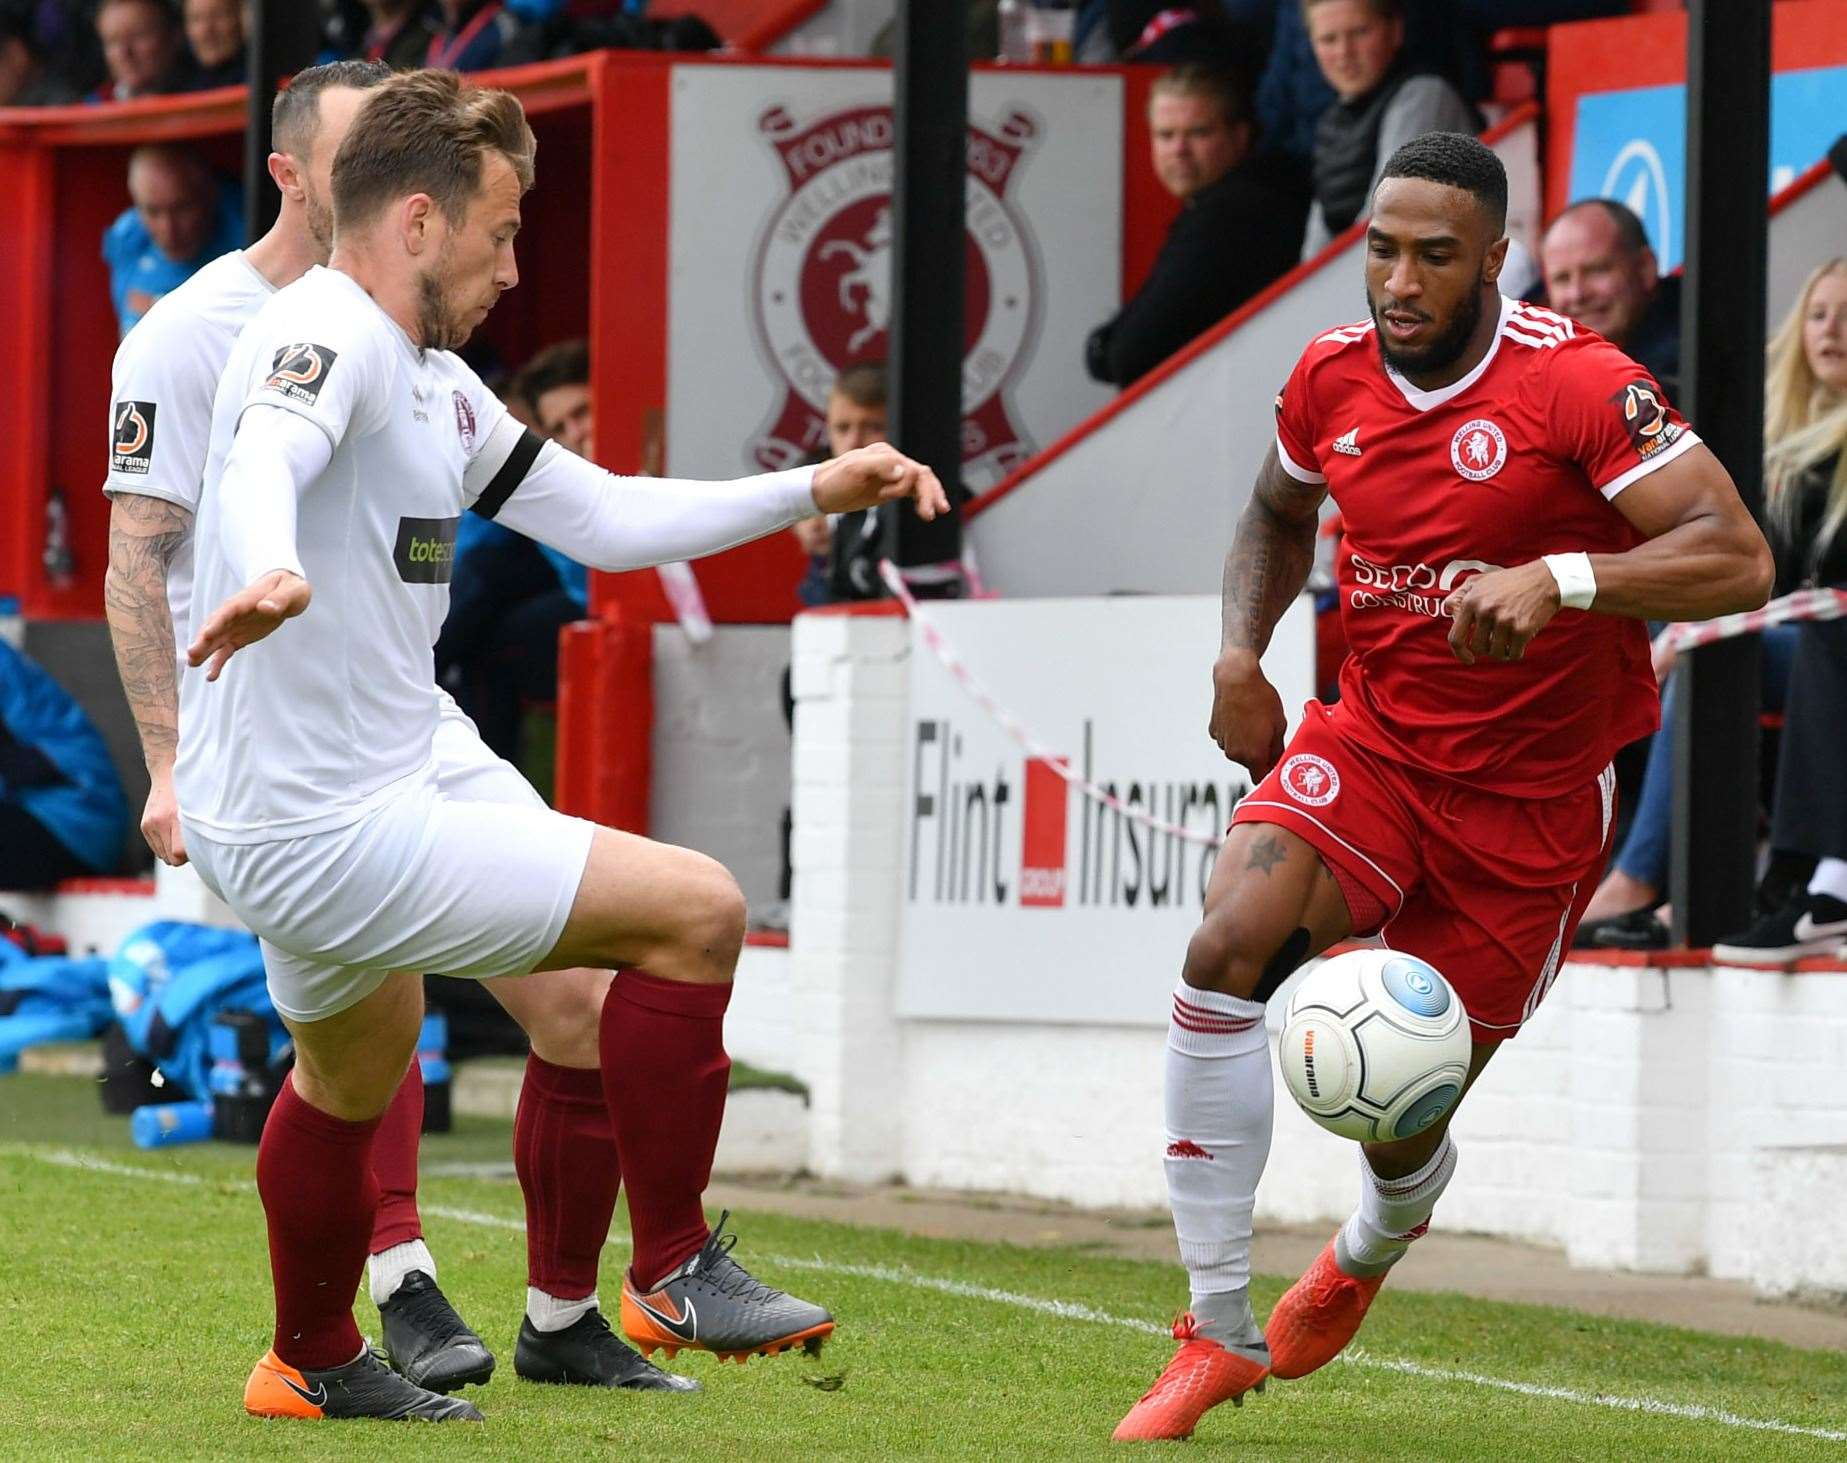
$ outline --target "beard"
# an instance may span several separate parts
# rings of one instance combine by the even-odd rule
[[[317,249],[320,261],[324,265],[331,256],[333,240],[333,218],[330,210],[311,186],[304,186],[304,210],[306,227]]]
[[[420,273],[417,280],[419,337],[422,348],[434,350],[455,350],[465,343],[469,332],[460,325],[450,306],[445,288],[448,272],[445,258],[439,255],[432,267]]]
[[[1483,311],[1483,292],[1478,288],[1466,293],[1448,325],[1424,346],[1413,350],[1398,349],[1391,345],[1381,316],[1382,307],[1368,294],[1368,311],[1375,325],[1375,336],[1381,358],[1387,368],[1408,377],[1439,372],[1454,364],[1466,348],[1481,319]]]

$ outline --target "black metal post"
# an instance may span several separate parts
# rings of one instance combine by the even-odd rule
[[[962,0],[898,0],[894,70],[893,309],[890,358],[892,439],[908,454],[934,467],[957,509],[929,524],[908,510],[886,515],[885,552],[900,566],[944,564],[959,559],[961,537],[960,488],[964,298],[968,75]]]
[[[319,6],[299,0],[252,0],[247,48],[247,114],[244,157],[244,177],[246,242],[255,242],[270,228],[279,213],[280,197],[268,175],[267,161],[271,148],[270,112],[279,81],[314,63],[319,41]]]
[[[1761,513],[1764,387],[1771,0],[1690,0],[1688,22],[1686,276],[1682,320],[1683,406],[1704,441],[1726,466],[1752,512]],[[1683,660],[1679,676],[1675,754],[1675,805],[1671,883],[1675,936],[1687,944],[1704,947],[1750,923],[1754,883],[1758,796],[1759,647],[1755,637],[1742,637],[1697,650]]]

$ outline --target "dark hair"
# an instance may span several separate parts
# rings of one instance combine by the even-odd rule
[[[318,124],[321,93],[333,88],[370,90],[390,79],[394,73],[384,63],[364,60],[343,60],[310,67],[298,72],[274,98],[271,117],[272,146],[304,160],[310,151],[315,129]]]
[[[401,73],[376,88],[355,119],[335,159],[331,178],[336,226],[345,230],[367,223],[392,200],[418,193],[427,194],[453,223],[460,220],[480,186],[484,158],[496,151],[508,160],[523,190],[531,188],[536,141],[518,99],[506,90],[463,86],[462,79],[452,71],[419,70]]]
[[[562,386],[587,385],[589,378],[589,359],[587,341],[579,339],[555,343],[539,352],[514,376],[513,389],[536,410],[538,399],[545,393]]]
[[[1651,246],[1645,227],[1635,212],[1622,203],[1612,199],[1597,197],[1573,201],[1553,219],[1554,224],[1565,217],[1576,212],[1593,209],[1601,211],[1615,227],[1619,244],[1626,253],[1634,255]]]
[[[839,395],[861,407],[885,407],[888,402],[888,377],[885,362],[865,362],[848,366],[841,371],[833,384],[830,395]]]
[[[1218,102],[1224,123],[1230,127],[1254,121],[1252,94],[1248,79],[1229,68],[1205,63],[1183,63],[1162,74],[1152,85],[1150,98],[1161,94],[1210,97]]]
[[[1508,193],[1505,168],[1494,152],[1471,135],[1449,132],[1430,132],[1405,143],[1394,152],[1380,174],[1380,181],[1401,177],[1432,181],[1470,193],[1492,220],[1497,234],[1505,229]]]
[[[134,3],[143,5],[154,10],[158,15],[164,27],[170,32],[179,31],[182,26],[181,16],[170,0],[100,0],[95,9],[95,17],[99,19],[103,12],[120,4]]]

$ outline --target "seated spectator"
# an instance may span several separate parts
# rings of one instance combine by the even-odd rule
[[[108,102],[165,94],[186,89],[188,78],[183,32],[179,18],[166,0],[102,0],[94,19],[109,77],[91,96],[91,101]]]
[[[242,245],[244,231],[237,191],[219,181],[191,152],[171,145],[147,145],[131,154],[127,182],[132,203],[104,234],[103,253],[110,269],[111,297],[124,335],[159,298],[179,285],[210,260]]]
[[[1542,275],[1549,307],[1597,332],[1646,368],[1673,401],[1678,398],[1680,355],[1681,277],[1662,276],[1640,220],[1627,206],[1613,200],[1597,198],[1577,201],[1563,210],[1547,229],[1541,244]]]
[[[120,858],[128,822],[128,808],[116,771],[101,737],[84,712],[52,677],[5,641],[0,641],[0,889],[45,889],[66,878],[113,873]]]
[[[0,107],[29,107],[71,104],[81,100],[79,92],[50,68],[40,49],[36,29],[26,14],[0,10]]]
[[[1814,271],[1772,344],[1766,392],[1765,522],[1778,558],[1778,594],[1809,586],[1847,589],[1847,325],[1847,257],[1837,257]],[[1815,857],[1814,875],[1786,904],[1764,915],[1751,928],[1715,945],[1714,958],[1730,963],[1777,964],[1806,955],[1826,955],[1847,947],[1847,757],[1843,756],[1842,728],[1847,725],[1847,620],[1799,623],[1789,684],[1769,843],[1774,854]]]
[[[1449,82],[1420,68],[1404,51],[1405,21],[1401,0],[1303,0],[1303,13],[1317,65],[1336,97],[1316,124],[1312,169],[1315,199],[1300,257],[1310,258],[1362,216],[1383,165],[1401,144],[1433,131],[1474,133],[1480,130],[1480,119]]]
[[[436,674],[477,726],[487,746],[510,761],[520,762],[522,719],[527,706],[556,701],[559,630],[587,612],[588,573],[583,565],[502,525],[466,513],[458,527],[450,609],[435,647]],[[501,394],[512,414],[536,432],[588,457],[594,443],[594,422],[589,403],[587,345],[580,340],[550,347],[531,360]],[[534,409],[538,399],[547,402],[549,422]]]
[[[242,0],[184,0],[183,20],[185,34],[193,65],[190,89],[202,90],[243,84],[246,79],[245,38]]]
[[[517,20],[506,11],[503,0],[438,0],[439,19],[423,65],[465,72],[489,69],[500,63],[502,49],[518,30]]]
[[[1086,366],[1094,379],[1128,386],[1296,264],[1307,199],[1284,162],[1255,150],[1256,132],[1248,86],[1233,72],[1188,66],[1169,72],[1156,82],[1150,97],[1151,164],[1160,182],[1183,203],[1146,281],[1114,318],[1093,331],[1086,344]]]
[[[437,36],[437,28],[427,15],[424,0],[363,0],[370,19],[370,26],[364,36],[361,53],[365,59],[382,62],[396,69],[413,69],[424,65]]]

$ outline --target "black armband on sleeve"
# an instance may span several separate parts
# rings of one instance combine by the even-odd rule
[[[505,461],[473,505],[470,510],[492,521],[508,499],[527,475],[546,441],[527,428]]]

